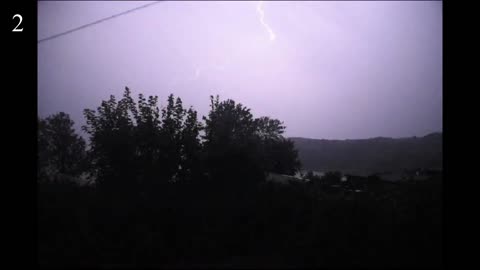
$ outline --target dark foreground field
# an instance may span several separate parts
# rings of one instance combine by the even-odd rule
[[[346,185],[335,189],[320,182],[298,183],[287,185],[264,183],[250,187],[223,186],[217,183],[207,184],[169,184],[158,189],[155,196],[145,194],[137,196],[104,193],[92,187],[63,183],[39,183],[38,204],[38,238],[39,262],[41,266],[96,266],[108,267],[127,266],[180,267],[251,267],[260,268],[310,267],[440,267],[442,263],[442,228],[441,175],[424,181],[391,183],[372,178],[366,179],[367,185],[363,192],[351,192]]]

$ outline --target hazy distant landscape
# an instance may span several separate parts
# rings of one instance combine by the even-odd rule
[[[438,169],[442,169],[442,148],[443,142],[441,133],[433,133],[422,137],[400,138],[397,139],[380,137],[376,138],[355,140],[326,140],[299,138],[290,138],[294,143],[299,152],[299,157],[305,170],[328,171],[339,171],[352,174],[365,175],[387,172],[399,172],[421,168]]]

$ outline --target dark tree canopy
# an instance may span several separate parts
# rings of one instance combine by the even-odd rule
[[[130,96],[130,90],[127,88],[122,99],[118,103],[115,97],[111,95],[108,101],[103,101],[97,111],[85,109],[84,114],[86,118],[86,125],[82,129],[90,135],[90,153],[97,178],[97,185],[110,188],[135,189],[138,185],[136,177],[138,172],[138,164],[135,134],[135,123],[133,117],[138,115],[135,104]]]
[[[197,112],[193,108],[185,109],[180,98],[169,94],[166,107],[159,109],[157,95],[146,98],[140,93],[137,104],[126,87],[123,97],[118,102],[113,95],[108,101],[103,101],[96,111],[89,109],[83,111],[88,122],[83,128],[90,136],[90,153],[99,185],[107,187],[111,185],[121,189],[137,189],[148,190],[174,181],[198,181],[206,177],[217,182],[245,184],[258,182],[264,179],[265,173],[272,172],[292,174],[299,169],[298,155],[291,141],[283,137],[285,127],[281,121],[267,117],[254,118],[249,108],[232,100],[219,101],[219,97],[210,97],[210,111],[207,117],[203,117],[205,124],[198,122]]]
[[[280,138],[275,140],[265,140],[264,142],[266,150],[266,156],[268,172],[269,171],[281,174],[293,175],[301,168],[301,164],[298,158],[298,152],[295,148],[293,141],[284,138]]]
[[[297,153],[292,142],[282,136],[285,128],[279,120],[266,117],[254,118],[249,109],[241,104],[231,100],[219,101],[219,97],[211,97],[211,108],[208,117],[204,117],[205,123],[205,149],[208,153],[210,173],[219,178],[225,178],[227,174],[232,179],[232,174],[237,176],[243,181],[250,180],[254,181],[263,179],[265,172],[274,172],[286,174],[294,174],[300,167]]]
[[[167,106],[162,109],[158,108],[158,96],[149,96],[147,100],[141,93],[138,97],[138,105],[131,96],[130,91],[127,87],[122,98],[118,103],[113,95],[109,101],[103,101],[97,111],[86,109],[84,113],[88,124],[82,128],[90,135],[91,155],[95,163],[99,184],[109,188],[113,186],[122,190],[135,189],[148,190],[157,188],[169,182],[179,180],[195,173],[199,174],[198,161],[201,147],[199,135],[202,126],[197,120],[197,113],[191,107],[188,111],[183,108],[182,99],[169,95]]]
[[[66,113],[61,112],[50,116],[45,119],[38,119],[38,157],[39,173],[45,176],[55,174],[64,174],[73,176],[77,176],[85,169],[86,161],[85,143],[84,139],[77,135],[73,127],[74,123]]]

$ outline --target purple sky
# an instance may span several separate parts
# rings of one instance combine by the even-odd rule
[[[381,2],[285,2],[191,2],[176,1],[159,3],[63,36],[38,44],[38,113],[42,117],[61,111],[69,113],[76,123],[77,131],[85,121],[82,114],[83,108],[95,108],[112,93],[119,98],[127,85],[134,94],[158,95],[163,107],[169,92],[181,97],[185,105],[191,105],[202,115],[207,115],[210,95],[219,94],[221,99],[231,98],[251,108],[255,116],[269,116],[285,121],[287,136],[333,139],[422,136],[432,132],[442,131],[442,2],[391,1]],[[142,5],[149,2],[67,2],[38,2],[38,40]]]

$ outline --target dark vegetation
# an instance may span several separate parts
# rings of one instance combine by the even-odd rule
[[[365,175],[384,172],[402,172],[406,170],[421,168],[434,168],[438,169],[442,168],[442,133],[433,133],[422,137],[400,138],[376,138],[356,140],[326,140],[299,138],[291,138],[299,152],[299,157],[304,168],[308,170],[327,171],[340,171],[353,174],[361,175]]]
[[[293,142],[283,137],[284,127],[280,121],[266,117],[254,118],[248,108],[231,100],[224,101],[211,97],[211,110],[201,123],[192,108],[184,109],[180,98],[169,95],[167,106],[160,110],[157,105],[157,97],[139,97],[136,103],[127,88],[122,99],[117,101],[113,95],[96,110],[84,110],[87,123],[84,129],[89,135],[89,147],[72,129],[73,123],[66,114],[60,113],[38,121],[38,258],[41,266],[129,267],[268,267],[330,267],[441,266],[441,175],[435,175],[424,181],[386,182],[376,177],[350,177],[350,181],[342,182],[338,173],[330,173],[322,178],[309,175],[310,182],[293,182],[285,186],[265,181],[267,172],[291,175],[301,168]]]

